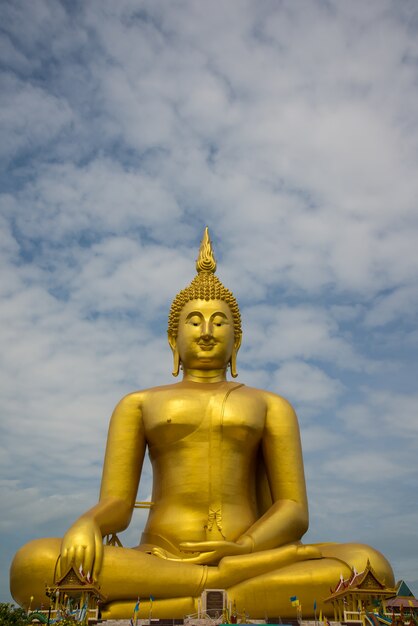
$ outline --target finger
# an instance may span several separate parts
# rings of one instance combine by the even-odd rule
[[[82,570],[84,571],[85,550],[85,546],[81,545],[77,545],[74,551],[74,564],[76,569],[79,570],[81,565]]]
[[[152,547],[152,555],[156,556],[165,560],[176,561],[183,561],[185,560],[190,561],[189,557],[184,557],[175,555],[171,553],[170,553],[163,549],[158,547],[154,547],[153,549]]]
[[[166,551],[160,548],[156,547],[155,547],[153,548],[152,549],[152,553],[153,555],[163,559],[167,559],[168,557],[168,556]]]
[[[104,554],[103,543],[102,544],[103,539],[100,533],[97,531],[95,538],[95,550],[93,566],[90,571],[92,572],[93,580],[97,580],[102,567],[103,555]]]
[[[67,556],[68,550],[65,548],[61,550],[61,565],[65,570],[67,563]]]
[[[63,577],[67,570],[67,551],[65,548],[61,553],[59,561],[59,578]]]
[[[75,551],[74,546],[71,546],[67,551],[67,566],[71,565],[74,561]]]
[[[180,557],[171,554],[160,548],[156,547],[151,550],[153,555],[168,561],[179,562],[196,563],[198,558],[202,555]]]
[[[183,559],[170,554],[161,548],[155,547],[152,549],[152,555],[153,555],[159,558],[169,561],[182,561]]]
[[[210,564],[219,560],[219,554],[214,551],[209,552],[205,552],[191,556],[182,558],[168,559],[169,560],[173,560],[180,561],[184,563],[201,564]]]
[[[224,546],[225,542],[219,541],[205,541],[203,542],[183,542],[180,544],[180,548],[182,551],[205,552],[212,551],[220,548]]]
[[[94,559],[95,551],[95,546],[91,544],[86,547],[84,555],[84,568],[85,574],[92,573]]]
[[[214,551],[209,552],[205,552],[198,555],[194,557],[187,559],[187,563],[200,564],[198,565],[210,564],[219,561],[220,556]]]

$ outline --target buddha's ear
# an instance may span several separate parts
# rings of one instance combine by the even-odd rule
[[[168,333],[168,342],[172,351],[174,352],[176,348],[177,343],[177,339],[176,336],[171,333]]]
[[[238,375],[236,362],[237,358],[237,353],[241,345],[241,341],[242,337],[241,335],[235,340],[234,345],[232,351],[230,362],[230,366],[231,376],[235,379]]]
[[[236,353],[237,353],[240,348],[242,340],[242,333],[240,333],[240,334],[234,341],[234,346]]]
[[[178,376],[180,368],[180,359],[178,350],[177,345],[177,340],[175,336],[169,333],[168,336],[168,341],[173,353],[173,368],[172,375],[176,377]]]

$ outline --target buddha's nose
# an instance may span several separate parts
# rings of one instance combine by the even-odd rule
[[[212,330],[210,322],[204,322],[202,325],[202,327],[201,338],[207,340],[205,339],[210,339],[212,335]]]

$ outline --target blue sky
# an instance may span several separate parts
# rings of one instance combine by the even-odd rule
[[[393,564],[396,579],[404,578],[418,594],[418,393],[417,389],[418,229],[418,7],[415,1],[358,0],[328,1],[231,0],[227,2],[110,0],[99,1],[3,0],[0,9],[0,124],[0,332],[1,336],[0,379],[0,495],[1,509],[0,600],[8,600],[8,566],[19,545],[34,537],[62,535],[74,519],[97,500],[109,416],[120,397],[133,390],[171,381],[171,356],[166,340],[166,318],[172,297],[194,277],[194,262],[204,225],[210,225],[221,280],[236,294],[241,306],[244,336],[238,362],[241,382],[273,390],[289,399],[299,412],[311,517],[307,541],[355,541],[368,543],[384,552]],[[137,511],[122,542],[136,545],[145,513]],[[146,466],[138,498],[149,497],[150,469]]]

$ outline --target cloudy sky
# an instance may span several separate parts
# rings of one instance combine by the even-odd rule
[[[300,418],[311,518],[307,541],[355,541],[368,543],[384,552],[392,562],[397,580],[404,578],[418,594],[418,355],[418,6],[415,0],[231,0],[227,1],[163,0],[2,0],[1,4],[0,55],[0,208],[0,330],[1,600],[9,601],[8,568],[15,550],[32,537],[59,536],[97,498],[109,416],[118,400],[129,391],[171,381],[171,356],[166,340],[166,317],[172,297],[194,277],[194,263],[204,226],[209,224],[218,262],[218,276],[237,295],[243,316],[244,338],[239,360],[240,381],[279,392],[295,405]],[[135,546],[144,522],[144,513],[136,512],[122,542]],[[150,497],[150,467],[145,468],[138,499]]]

